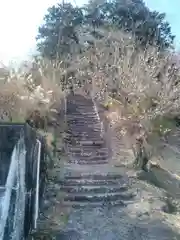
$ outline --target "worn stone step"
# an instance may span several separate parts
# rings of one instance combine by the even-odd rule
[[[124,192],[128,190],[128,187],[126,186],[121,186],[117,184],[113,184],[115,185],[108,185],[88,186],[87,185],[83,186],[75,186],[77,185],[69,186],[63,186],[62,185],[61,190],[67,193],[74,193],[81,192],[90,194],[105,193],[123,192]]]
[[[104,159],[108,158],[109,156],[109,154],[107,152],[103,153],[91,152],[83,152],[79,153],[72,153],[70,154],[76,158],[79,157],[83,157],[91,159],[97,157],[99,160],[99,158]]]
[[[69,127],[71,131],[77,133],[86,132],[87,135],[88,133],[88,135],[94,132],[99,132],[97,133],[101,134],[101,129],[100,128],[96,128],[96,129],[93,127],[89,128],[91,127],[85,126],[81,126],[83,127],[77,126],[79,127]]]
[[[81,152],[79,153],[75,152],[71,152],[71,155],[76,158],[77,157],[85,157],[85,158],[94,156],[95,155],[91,152]]]
[[[94,161],[90,160],[92,161],[86,160],[69,160],[68,162],[70,163],[82,165],[95,165],[104,164],[108,163],[108,160],[104,160]]]
[[[87,118],[92,119],[90,118],[95,119],[93,118],[98,119],[97,113],[93,111],[89,111],[88,113],[87,111],[85,112],[80,113],[85,117],[89,117]]]
[[[69,144],[67,145],[72,152],[74,148],[75,149],[76,149],[78,148],[82,150],[83,151],[87,151],[91,150],[89,151],[93,150],[93,152],[99,150],[97,149],[101,150],[99,149],[104,149],[106,147],[105,144],[102,144],[99,148],[99,145],[97,144],[91,144],[81,145],[76,143],[76,146],[73,145],[73,147],[71,143],[67,143]]]
[[[117,177],[119,178],[114,177],[114,178],[91,179],[86,178],[76,179],[66,178],[68,179],[60,180],[59,183],[63,186],[75,186],[73,185],[80,186],[101,186],[103,185],[108,186],[116,184],[117,185],[122,186],[120,185],[124,184],[124,180],[122,176]]]
[[[80,100],[75,98],[69,101],[67,101],[69,107],[70,106],[74,105],[83,106],[88,106],[86,105],[90,106],[93,106],[94,105],[92,100],[88,99],[89,100],[85,99],[81,100],[83,99]]]
[[[88,132],[82,132],[84,133],[74,132],[72,130],[71,135],[67,136],[67,138],[73,137],[74,138],[85,138],[87,140],[93,138],[93,140],[102,140],[102,138],[100,134],[100,132],[92,132],[94,131]],[[70,135],[70,132],[69,133]]]
[[[82,148],[79,146],[75,147],[69,146],[69,151],[75,153],[81,153],[82,152]]]
[[[131,192],[129,193],[130,192],[125,193],[119,192],[101,193],[90,193],[79,192],[75,193],[69,193],[64,197],[64,201],[73,201],[86,202],[84,201],[90,202],[107,201],[115,201],[120,199],[121,200],[130,200],[136,196],[136,194]]]
[[[107,156],[105,154],[104,156],[98,155],[86,157],[87,156],[81,156],[79,153],[79,157],[77,154],[76,157],[73,158],[79,161],[82,161],[95,162],[107,160]]]
[[[95,141],[91,140],[83,140],[85,141],[82,140],[78,142],[80,143],[79,144],[83,146],[85,146],[94,145],[92,146],[96,145],[100,146],[104,144],[104,140]]]
[[[67,136],[70,138],[70,137],[73,138],[82,139],[82,138],[86,141],[104,141],[104,140],[101,135],[101,134],[100,130],[99,132],[93,132],[90,130],[89,130],[85,132],[87,133],[85,134],[77,134],[75,131],[74,133],[72,132],[71,136]]]
[[[95,122],[96,121],[88,122],[79,122],[81,121],[76,122],[72,122],[68,121],[69,128],[70,127],[74,128],[77,127],[75,128],[82,126],[89,127],[87,128],[91,127],[95,127],[98,126],[99,128],[100,124]]]
[[[115,172],[110,172],[96,173],[92,172],[94,173],[82,173],[77,175],[77,174],[70,175],[66,176],[65,177],[66,180],[83,180],[81,179],[86,180],[86,179],[89,180],[106,180],[104,181],[113,180],[111,179],[116,180],[123,180],[121,179],[126,177],[125,176]]]
[[[105,141],[104,144],[98,145],[100,144],[91,144],[93,143],[89,144],[81,145],[80,143],[76,141],[76,145],[75,146],[73,145],[74,141],[70,141],[72,142],[68,141],[70,142],[66,144],[68,144],[67,146],[72,150],[70,151],[74,151],[72,149],[78,148],[82,150],[83,151],[90,151],[88,150],[92,151],[93,149],[93,152],[97,151],[98,149],[100,150],[101,148],[105,148]]]
[[[88,133],[86,132],[91,132],[94,128],[100,132],[101,132],[101,128],[100,127],[102,126],[98,125],[100,126],[95,126],[95,124],[89,125],[91,124],[77,124],[71,125],[73,124],[68,124],[69,128],[70,129],[75,131],[76,129],[76,131],[80,130],[80,132],[84,131],[84,132]]]
[[[106,207],[115,206],[126,207],[127,205],[127,203],[125,201],[121,200],[117,200],[115,201],[107,201],[99,202],[101,201],[96,202],[80,201],[82,202],[72,201],[64,201],[63,204],[65,207],[71,207],[77,209],[81,208],[85,208],[90,207],[88,208],[102,207]]]
[[[85,102],[83,105],[82,103],[80,104],[81,103],[77,104],[77,109],[88,110],[86,111],[90,110],[91,112],[94,106],[93,103],[89,103]]]
[[[99,142],[98,143],[102,141],[104,144],[104,138],[103,140],[100,136],[96,136],[94,137],[90,135],[89,137],[77,136],[73,137],[75,136],[71,136],[71,138],[66,138],[67,140],[71,140],[72,139],[78,142],[78,143],[83,142],[91,141],[93,143]]]
[[[81,154],[77,155],[79,154],[75,154],[71,153],[71,155],[75,160],[79,162],[80,161],[89,161],[87,162],[91,161],[95,162],[93,161],[102,161],[106,160],[105,161],[107,160],[109,156],[107,155],[97,155],[93,154],[89,156],[90,155]]]
[[[69,127],[75,130],[80,130],[82,132],[83,131],[81,127],[83,127],[83,130],[84,128],[86,132],[87,130],[93,128],[97,130],[100,130],[101,124],[100,123],[86,124],[82,123],[84,124],[72,124],[74,125],[70,124],[69,123]]]
[[[106,153],[89,152],[78,152],[80,153],[74,152],[70,152],[71,156],[75,158],[75,159],[79,158],[84,159],[82,158],[87,159],[91,159],[92,161],[95,157],[98,161],[98,159],[105,159],[109,158],[109,153],[104,152]]]
[[[95,132],[93,133],[101,132],[99,128],[100,127],[96,128],[97,127],[91,128],[86,125],[84,125],[82,129],[80,126],[77,126],[73,125],[75,126],[68,125],[69,129],[68,128],[69,133],[72,132],[79,134],[85,133],[83,134],[85,134],[89,132]]]
[[[83,146],[83,149],[82,146],[78,145],[80,146],[73,146],[70,144],[68,144],[69,151],[74,152],[90,153],[93,152],[93,153],[98,152],[100,153],[101,148],[104,149],[104,146],[100,148],[98,145],[89,145]],[[108,152],[108,149],[104,150],[101,151],[103,152]]]
[[[96,115],[92,115],[92,117],[89,117],[91,116],[87,114],[87,111],[86,114],[80,114],[75,116],[71,115],[69,115],[67,116],[67,120],[70,122],[84,122],[82,121],[89,122],[93,122],[93,121],[98,119]]]
[[[107,163],[108,161],[109,160],[105,157],[96,157],[92,158],[84,157],[79,156],[79,157],[74,158],[76,157],[73,158],[75,159],[70,160],[71,162],[82,163],[86,163],[87,165],[90,164],[94,164]]]
[[[101,144],[96,143],[90,144],[80,144],[79,141],[76,141],[72,139],[71,141],[66,141],[66,144],[67,142],[69,148],[77,146],[77,148],[81,149],[82,152],[93,151],[94,153],[97,149],[105,146],[105,143]],[[76,143],[76,145],[73,144]],[[71,151],[73,152],[72,149]]]
[[[68,129],[68,131],[66,131],[67,134],[75,136],[88,136],[88,135],[87,131],[77,131],[73,129],[72,131],[72,129]],[[96,134],[97,134],[96,130],[95,132],[92,132]]]
[[[104,148],[100,148],[96,149],[96,152],[100,154],[103,153],[109,153],[109,151],[107,147],[102,147]]]
[[[96,119],[98,118],[97,113],[93,111],[87,111],[87,108],[85,112],[83,112],[77,111],[77,110],[71,113],[68,113],[67,115],[67,119],[75,119],[76,117],[79,118],[84,118],[88,117],[88,119],[92,118],[93,119],[95,118]]]
[[[79,98],[76,98],[78,97],[74,95],[73,97],[74,98],[70,100],[70,103],[75,103],[79,105],[85,105],[89,104],[93,105],[93,103],[92,99],[89,98],[89,99],[83,97]]]
[[[88,116],[83,117],[85,118],[80,119],[74,118],[76,119],[69,119],[66,121],[70,124],[83,124],[81,125],[88,124],[99,124],[97,119],[94,118],[90,119],[89,120]]]

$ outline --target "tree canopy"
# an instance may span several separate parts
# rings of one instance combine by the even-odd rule
[[[56,58],[63,54],[71,51],[72,44],[79,44],[79,38],[78,36],[80,27],[87,25],[93,27],[95,33],[97,28],[110,27],[116,28],[132,34],[136,40],[141,46],[145,46],[148,44],[157,46],[162,49],[169,48],[173,43],[175,36],[172,34],[170,24],[166,21],[166,17],[165,13],[160,13],[156,11],[150,11],[142,0],[114,0],[110,1],[100,0],[90,0],[89,3],[81,7],[74,7],[71,3],[59,4],[48,9],[47,13],[44,18],[44,24],[39,27],[39,32],[37,37],[38,43],[37,45],[40,52],[47,57],[52,58]]]
[[[44,23],[43,25],[39,27],[39,32],[37,38],[38,42],[37,47],[38,45],[38,50],[44,55],[50,58],[54,58],[66,52],[68,52],[72,41],[74,41],[78,44],[78,37],[76,33],[76,27],[82,23],[83,19],[83,14],[81,9],[77,7],[73,7],[71,3],[68,3],[64,4],[59,4],[48,9],[48,11],[44,18]]]

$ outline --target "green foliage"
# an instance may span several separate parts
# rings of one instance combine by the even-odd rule
[[[45,15],[44,20],[45,23],[41,26],[39,28],[39,33],[37,37],[37,40],[39,40],[38,45],[38,50],[46,56],[46,57],[53,58],[59,57],[61,54],[69,52],[69,49],[72,42],[74,42],[78,43],[78,37],[76,33],[76,27],[81,24],[83,20],[83,16],[82,12],[80,8],[74,7],[69,3],[67,3],[63,5],[59,4],[48,9],[48,13]]]
[[[160,49],[165,49],[171,47],[173,43],[174,37],[171,32],[171,28],[169,24],[165,19],[165,14],[155,11],[151,11],[147,8],[142,0],[115,0],[111,1],[101,0],[90,0],[88,4],[84,5],[82,8],[76,7],[69,3],[59,4],[48,9],[48,11],[44,18],[44,24],[39,27],[39,33],[37,37],[38,43],[38,48],[41,53],[47,57],[52,58],[56,58],[64,54],[70,53],[72,44],[78,44],[79,40],[78,33],[84,25],[93,27],[94,31],[99,27],[105,27],[109,26],[114,28],[121,29],[126,32],[131,33],[135,38],[138,44],[142,46],[151,45],[156,45],[160,47]]]
[[[138,42],[142,45],[155,44],[163,49],[169,47],[173,43],[174,37],[171,32],[171,28],[169,24],[165,19],[165,14],[154,11],[151,11],[147,8],[142,0],[130,0],[132,1],[124,0],[115,0],[110,2],[106,2],[100,6],[102,12],[104,23],[117,26],[117,28],[122,29],[126,32],[132,33]]]
[[[155,133],[159,135],[159,136],[163,136],[167,133],[174,129],[176,127],[176,123],[174,119],[172,119],[165,117],[159,117],[155,119],[154,119],[152,123],[153,125],[153,133]]]

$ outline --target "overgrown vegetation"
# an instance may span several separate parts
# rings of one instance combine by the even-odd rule
[[[180,95],[179,84],[180,69],[174,53],[166,52],[160,52],[157,48],[148,46],[147,50],[137,49],[133,38],[129,39],[128,36],[124,35],[120,32],[113,32],[111,29],[111,32],[103,31],[104,37],[94,42],[94,46],[90,48],[80,56],[79,54],[74,64],[78,70],[76,74],[78,80],[82,79],[86,79],[86,86],[90,87],[89,91],[92,91],[95,98],[103,104],[110,100],[109,108],[109,117],[114,125],[120,127],[120,133],[124,138],[126,142],[132,146],[135,151],[135,156],[143,156],[144,160],[140,165],[144,167],[144,161],[147,162],[152,153],[152,143],[155,139],[159,139],[169,132],[175,127],[175,123],[174,119],[179,116]],[[150,152],[143,154],[148,150]],[[141,150],[145,148],[147,150]]]
[[[22,66],[16,71],[11,72],[10,69],[8,76],[5,80],[0,82],[0,87],[1,89],[0,94],[1,120],[7,121],[18,122],[23,122],[28,121],[33,127],[40,128],[45,128],[48,122],[48,118],[52,113],[57,104],[60,109],[60,103],[64,96],[59,80],[62,74],[61,68],[54,65],[49,61],[42,60],[38,60],[33,62]]]
[[[70,3],[58,4],[49,8],[44,18],[44,24],[39,27],[39,33],[37,37],[37,45],[41,55],[31,65],[27,64],[26,68],[22,67],[18,72],[14,72],[1,82],[0,100],[1,116],[12,121],[28,121],[37,128],[45,128],[52,109],[60,107],[60,101],[65,97],[65,90],[69,84],[75,88],[79,86],[92,94],[96,100],[108,107],[110,121],[113,126],[118,128],[123,139],[133,148],[137,164],[144,169],[152,153],[154,139],[159,139],[172,130],[175,126],[175,119],[179,118],[180,94],[179,80],[180,72],[178,57],[172,50],[174,37],[169,24],[165,19],[165,14],[149,10],[142,0],[122,0],[104,1],[94,0],[82,7],[74,6]]]

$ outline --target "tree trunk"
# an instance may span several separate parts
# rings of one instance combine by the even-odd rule
[[[143,140],[142,139],[138,139],[136,144],[136,148],[134,149],[135,159],[134,164],[133,164],[135,168],[142,169],[140,170],[148,171],[147,165],[149,160],[149,158],[146,150],[143,144]]]

